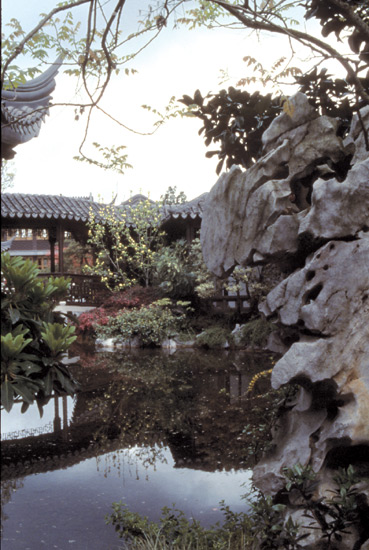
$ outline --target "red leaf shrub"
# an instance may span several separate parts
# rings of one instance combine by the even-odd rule
[[[151,288],[147,288],[135,286],[125,291],[113,293],[105,300],[102,306],[88,312],[82,313],[79,317],[76,330],[77,334],[94,335],[96,325],[107,325],[110,317],[114,317],[124,309],[139,308],[144,305],[148,305],[158,298],[158,290]]]
[[[102,307],[107,310],[120,310],[128,308],[139,307],[143,305],[148,305],[152,302],[158,299],[159,295],[157,289],[150,287],[134,286],[122,292],[115,292],[106,300],[104,302]]]
[[[93,334],[95,330],[95,325],[106,325],[109,320],[109,316],[106,311],[102,306],[93,310],[83,313],[79,316],[76,330],[77,334]]]

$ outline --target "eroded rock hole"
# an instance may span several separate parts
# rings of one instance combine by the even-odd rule
[[[315,275],[315,271],[313,270],[309,270],[306,274],[306,280],[309,281],[313,279]]]
[[[328,270],[329,268],[329,264],[328,266],[327,264],[323,266],[323,270]]]
[[[317,284],[310,290],[306,296],[305,300],[305,304],[306,304],[311,301],[314,301],[318,296],[323,288],[323,285],[321,284]]]
[[[331,469],[346,468],[352,464],[361,475],[365,476],[369,475],[369,445],[362,444],[360,445],[348,445],[336,445],[327,453],[326,460],[326,466]]]

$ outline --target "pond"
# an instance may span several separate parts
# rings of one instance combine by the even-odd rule
[[[105,524],[105,516],[110,513],[112,502],[123,501],[130,509],[157,520],[162,507],[174,505],[188,516],[200,520],[203,525],[211,525],[223,519],[219,502],[223,500],[234,511],[245,511],[247,505],[241,497],[250,485],[250,458],[245,447],[243,430],[248,418],[246,391],[253,375],[270,367],[270,357],[259,354],[218,352],[178,351],[172,356],[155,350],[138,350],[134,353],[83,353],[71,367],[81,387],[74,397],[56,396],[45,403],[32,406],[21,415],[21,404],[16,404],[9,414],[2,412],[2,550],[37,550],[41,549],[112,550],[122,546],[112,527]]]

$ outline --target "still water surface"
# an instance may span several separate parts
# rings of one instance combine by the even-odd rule
[[[36,404],[21,415],[19,405],[15,405],[10,413],[2,413],[2,459],[3,465],[2,488],[2,550],[37,550],[41,549],[116,550],[122,546],[112,527],[105,524],[105,516],[110,513],[112,502],[123,501],[132,509],[156,521],[163,506],[174,505],[207,526],[223,520],[219,502],[223,499],[235,512],[245,510],[247,506],[241,495],[247,492],[250,476],[249,464],[242,431],[247,422],[246,391],[253,374],[270,367],[270,359],[261,355],[218,353],[176,352],[172,357],[158,351],[140,351],[133,353],[115,353],[81,354],[80,359],[72,368],[81,390],[73,397],[56,397],[44,404],[42,419]]]

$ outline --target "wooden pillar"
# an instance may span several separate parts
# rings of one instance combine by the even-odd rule
[[[58,225],[57,230],[58,249],[59,257],[58,271],[62,274],[64,273],[64,260],[63,256],[64,240],[64,229],[62,225]]]
[[[54,432],[59,431],[60,431],[61,427],[61,419],[59,415],[59,405],[58,396],[55,395],[54,398]]]
[[[194,228],[192,224],[192,220],[191,219],[187,222],[186,227],[186,238],[188,245],[189,243],[190,245],[194,238]]]
[[[55,273],[55,253],[56,233],[56,228],[50,228],[48,232],[49,236],[50,252],[50,259],[51,265],[50,269],[51,273]]]
[[[67,396],[64,395],[62,398],[63,410],[63,438],[66,442],[68,438],[68,422],[67,403]]]

